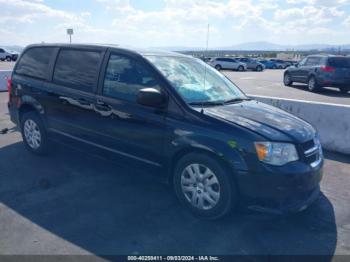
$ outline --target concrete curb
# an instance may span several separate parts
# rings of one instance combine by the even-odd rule
[[[300,100],[285,99],[273,97],[259,96],[251,95],[249,96],[261,102],[280,108],[301,118],[313,125],[318,130],[323,147],[327,150],[346,154],[350,154],[350,105],[342,105],[326,103],[315,102]]]

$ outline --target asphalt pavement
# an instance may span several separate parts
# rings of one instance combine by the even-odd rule
[[[94,153],[87,153],[68,144],[52,143],[50,155],[43,157],[32,155],[24,148],[20,135],[9,120],[6,107],[7,93],[0,93],[0,130],[8,127],[8,132],[0,135],[0,254],[75,254],[92,254],[97,256],[122,254],[175,255],[192,254],[229,255],[325,255],[324,261],[330,261],[333,255],[350,254],[350,157],[326,152],[325,173],[321,186],[323,193],[317,201],[304,212],[286,217],[274,216],[241,209],[237,213],[217,221],[202,221],[195,218],[181,207],[169,186],[156,182],[149,173]]]
[[[308,92],[306,85],[297,83],[290,87],[283,86],[283,76],[284,70],[266,70],[262,72],[246,71],[247,72],[226,71],[221,71],[235,83],[248,95],[257,95],[281,98],[301,100],[312,101],[326,103],[350,105],[350,92],[347,94],[340,94],[339,89],[331,88],[323,88],[317,93]]]

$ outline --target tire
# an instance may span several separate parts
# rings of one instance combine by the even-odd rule
[[[281,64],[280,66],[279,64],[278,69],[284,69],[284,68]]]
[[[339,88],[339,91],[343,94],[347,94],[350,90],[347,88]]]
[[[289,73],[285,73],[284,76],[284,77],[283,81],[285,86],[292,86],[293,82],[292,81]]]
[[[221,65],[217,64],[219,65],[215,65],[215,69],[219,71],[222,69]]]
[[[319,88],[316,78],[314,76],[310,76],[308,82],[308,90],[312,92],[315,92],[319,90]]]
[[[12,58],[8,56],[6,57],[6,61],[11,62],[12,60]]]
[[[237,70],[240,72],[243,72],[244,71],[244,67],[240,65]]]
[[[174,170],[173,183],[175,192],[181,203],[185,206],[197,217],[207,219],[216,219],[222,217],[234,208],[238,202],[238,195],[233,176],[216,159],[204,154],[190,153],[179,160]],[[200,175],[208,174],[207,178],[198,176]],[[204,173],[207,169],[208,173]]]
[[[48,145],[48,139],[47,132],[42,120],[38,114],[33,111],[31,111],[24,114],[21,118],[21,125],[20,123],[22,137],[26,148],[31,152],[38,155],[44,155],[47,153]]]
[[[261,67],[260,65],[256,67],[256,71],[259,72],[263,71],[262,65]]]

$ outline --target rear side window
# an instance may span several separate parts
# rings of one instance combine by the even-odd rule
[[[116,55],[111,55],[108,64],[106,71],[104,82],[103,94],[106,96],[129,101],[136,102],[137,95],[140,89],[151,87],[160,90],[160,88],[152,73],[142,64],[136,60],[127,57]]]
[[[335,57],[333,58],[329,58],[328,61],[328,65],[333,67],[340,68],[350,68],[350,58],[342,57]]]
[[[309,57],[306,62],[306,66],[311,66],[320,65],[321,63],[321,57]]]
[[[38,48],[32,48],[27,50],[23,55],[18,63],[16,67],[15,73],[22,75],[33,77],[41,79],[48,79],[49,70],[49,66],[51,62],[54,57],[56,49],[52,47]]]
[[[56,63],[53,79],[55,83],[63,85],[79,90],[87,92],[92,92],[97,82],[98,75],[99,69],[99,65],[101,58],[101,53],[94,51],[72,50],[66,50],[62,49],[59,53]]]

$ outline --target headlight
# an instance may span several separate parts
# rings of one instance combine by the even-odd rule
[[[268,164],[277,166],[281,166],[290,162],[296,161],[299,159],[298,154],[294,145],[292,144],[286,143],[264,142],[255,142],[255,146],[256,150],[259,160]]]

